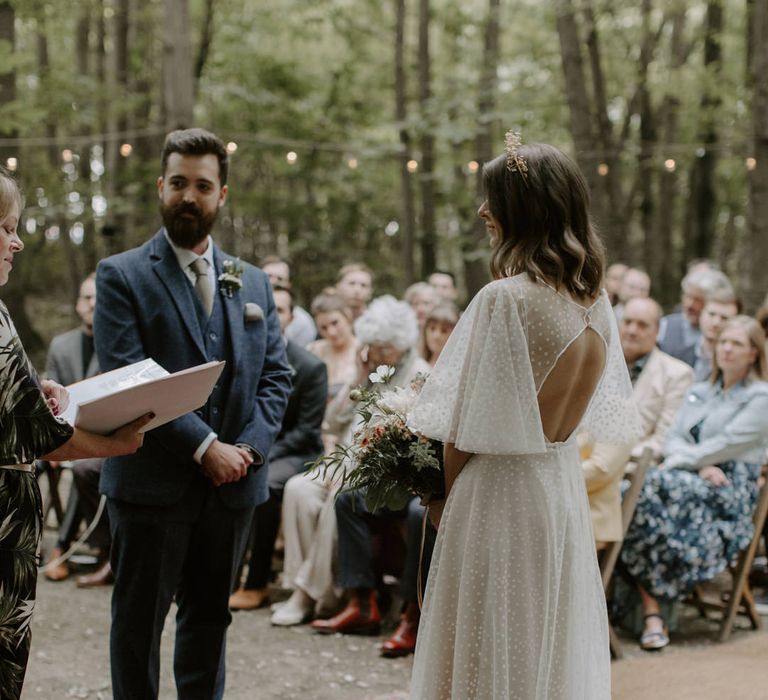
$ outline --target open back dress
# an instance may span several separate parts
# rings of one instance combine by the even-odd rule
[[[415,700],[610,700],[610,666],[606,606],[599,574],[586,491],[574,434],[587,429],[598,441],[627,442],[639,437],[639,421],[611,307],[604,291],[593,304],[581,304],[546,284],[522,274],[490,283],[477,294],[455,329],[425,385],[409,426],[426,436],[454,443],[456,448],[473,454],[456,480],[445,505],[429,575],[412,676],[411,697]]]

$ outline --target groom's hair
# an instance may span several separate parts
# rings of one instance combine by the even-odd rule
[[[213,133],[201,128],[191,128],[170,132],[166,137],[161,156],[162,175],[166,174],[168,157],[173,153],[178,153],[182,155],[204,155],[211,154],[217,157],[219,165],[219,177],[221,186],[226,185],[228,174],[228,154],[224,143]]]

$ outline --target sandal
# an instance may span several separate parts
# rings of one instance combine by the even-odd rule
[[[644,632],[640,639],[640,646],[643,650],[652,651],[658,651],[669,645],[670,640],[666,631],[666,626],[662,631]],[[650,618],[659,618],[663,624],[663,619],[661,615],[657,613],[650,613],[643,616],[644,621]]]

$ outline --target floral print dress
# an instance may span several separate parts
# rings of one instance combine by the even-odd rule
[[[37,574],[37,550],[42,528],[41,499],[35,475],[24,466],[32,463],[34,459],[55,449],[71,437],[73,430],[69,425],[55,418],[48,408],[36,374],[24,351],[5,305],[0,301],[0,699],[19,698],[25,674],[30,644],[30,622],[34,605]]]
[[[691,390],[668,437],[663,468],[648,471],[621,553],[622,570],[656,598],[672,601],[684,598],[695,586],[709,581],[736,561],[739,552],[748,546],[754,534],[753,515],[758,493],[758,479],[768,436],[768,384],[756,381],[749,390],[739,386],[728,396],[719,385],[697,384]],[[706,465],[717,465],[728,479],[728,484],[716,486],[699,476],[699,470]]]

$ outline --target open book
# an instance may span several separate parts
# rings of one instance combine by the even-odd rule
[[[143,431],[150,430],[166,423],[205,404],[221,373],[225,362],[221,361],[210,362],[170,374],[152,359],[147,359],[137,363],[92,377],[68,386],[70,401],[68,408],[60,415],[71,425],[99,434],[107,434],[141,416],[151,412],[155,413],[155,418],[144,427]]]

